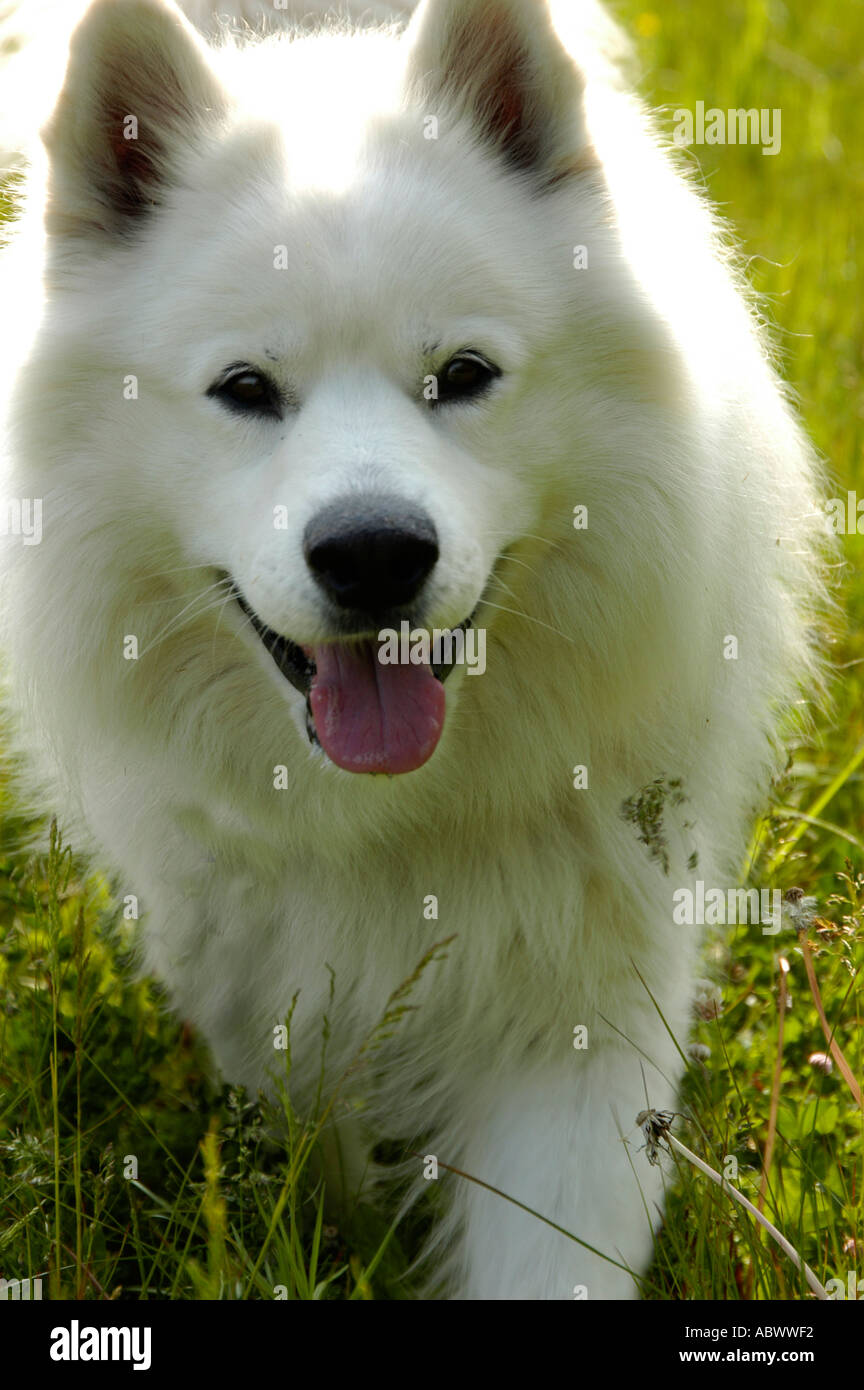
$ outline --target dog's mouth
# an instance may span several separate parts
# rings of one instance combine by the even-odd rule
[[[349,772],[398,774],[415,770],[428,761],[437,746],[443,730],[445,710],[444,683],[453,669],[455,658],[437,665],[412,661],[383,664],[379,659],[380,645],[377,636],[345,639],[304,647],[264,624],[233,580],[233,595],[283,677],[306,698],[306,730],[311,743],[320,747],[335,764]],[[476,609],[450,632],[465,632],[472,624]],[[455,657],[455,643],[449,647]]]

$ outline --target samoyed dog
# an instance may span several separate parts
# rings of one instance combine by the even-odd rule
[[[138,925],[142,966],[162,980],[177,1011],[204,1034],[224,1077],[259,1089],[279,1074],[281,1029],[290,1015],[291,1091],[299,1109],[315,1104],[324,1013],[331,1019],[325,1086],[338,1084],[357,1166],[381,1138],[402,1140],[418,1190],[437,1173],[444,1211],[428,1264],[428,1296],[476,1300],[623,1298],[639,1292],[662,1202],[662,1170],[639,1155],[638,1111],[675,1107],[700,931],[675,921],[672,894],[697,882],[735,886],[752,822],[780,759],[784,725],[819,670],[811,632],[822,594],[815,468],[712,215],[619,77],[616,32],[594,5],[540,0],[424,0],[415,13],[359,0],[355,13],[234,4],[221,30],[210,7],[159,0],[94,0],[82,10],[5,261],[5,424],[2,634],[11,709],[39,800],[109,873]],[[376,1034],[390,998],[412,1008]],[[448,1172],[456,1166],[514,1201]]]

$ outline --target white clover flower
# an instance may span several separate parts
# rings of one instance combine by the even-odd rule
[[[719,1017],[723,1010],[723,998],[721,988],[712,981],[705,979],[696,980],[696,988],[697,992],[694,998],[693,1007],[698,1016],[704,1020],[709,1021]]]

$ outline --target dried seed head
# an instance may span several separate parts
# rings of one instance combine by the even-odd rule
[[[797,887],[787,889],[783,896],[782,907],[783,914],[797,931],[804,931],[811,925],[818,905],[816,897],[805,896],[803,890]]]
[[[646,1141],[644,1146],[649,1162],[654,1166],[659,1162],[659,1142],[665,1138],[675,1116],[673,1112],[657,1111],[650,1108],[639,1113],[636,1118],[636,1124],[642,1131]]]

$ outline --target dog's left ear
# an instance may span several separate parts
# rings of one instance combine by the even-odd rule
[[[423,0],[406,34],[411,45],[410,76],[435,115],[437,107],[469,116],[480,138],[497,151],[510,167],[531,177],[541,187],[549,187],[568,175],[586,155],[586,137],[582,107],[583,81],[579,71],[554,29],[547,0]]]
[[[139,221],[156,207],[179,175],[185,157],[220,119],[227,107],[227,98],[208,63],[205,44],[171,0],[92,0],[72,37],[65,81],[56,107],[41,135],[50,161],[45,222],[49,234],[94,241],[132,237]]]

